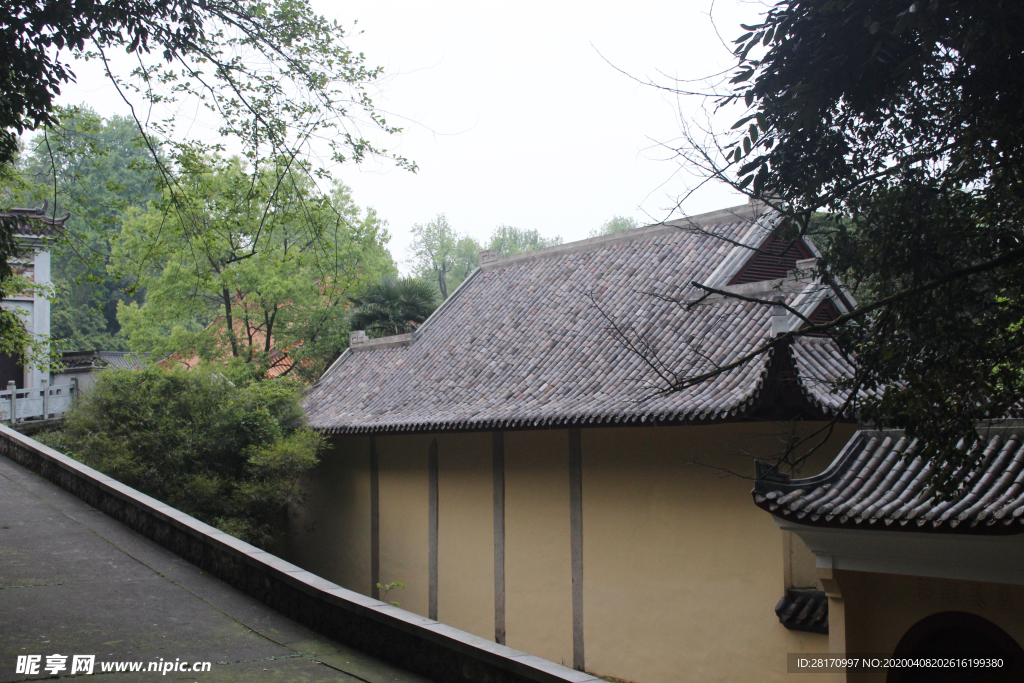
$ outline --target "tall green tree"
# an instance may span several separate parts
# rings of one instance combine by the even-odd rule
[[[446,299],[479,264],[479,253],[484,247],[475,239],[467,235],[461,235],[449,224],[444,214],[440,214],[429,223],[413,225],[412,232],[414,240],[410,250],[414,276],[436,283],[442,299]],[[545,238],[535,229],[524,229],[506,225],[498,225],[491,234],[485,248],[495,250],[502,257],[557,245],[563,243],[560,236]]]
[[[200,155],[183,159],[173,181],[177,198],[166,188],[160,200],[151,203],[148,211],[129,218],[113,244],[114,268],[132,273],[146,289],[145,303],[119,304],[118,316],[133,350],[226,364],[237,375],[260,378],[272,374],[293,374],[308,380],[319,376],[330,360],[347,345],[347,309],[351,296],[366,284],[395,269],[385,245],[389,238],[382,222],[371,209],[363,213],[353,202],[348,189],[339,183],[329,195],[322,194],[305,173],[289,173],[290,161],[253,171],[242,159]],[[285,368],[279,364],[282,353],[289,357]]]
[[[120,232],[122,217],[131,208],[145,208],[148,202],[159,197],[157,170],[148,149],[144,146],[135,123],[126,117],[116,116],[104,119],[88,107],[72,107],[60,111],[60,121],[32,139],[26,151],[22,174],[35,187],[25,198],[29,203],[46,199],[58,214],[68,211],[71,215],[65,224],[65,237],[52,245],[52,276],[57,292],[51,311],[51,335],[74,349],[126,350],[126,340],[121,336],[117,313],[118,301],[141,301],[143,294],[130,279],[113,277],[107,270],[110,263],[110,240]]]
[[[1024,68],[1024,4],[1011,0],[875,0],[871,2],[784,0],[772,6],[735,41],[737,64],[720,104],[742,108],[731,131],[709,146],[695,139],[681,152],[707,174],[777,208],[786,218],[786,236],[811,235],[824,251],[817,270],[826,280],[846,282],[860,302],[852,312],[810,331],[830,333],[856,366],[856,377],[842,388],[874,391],[852,405],[866,419],[923,438],[927,456],[957,464],[978,456],[956,447],[961,440],[974,441],[978,422],[1015,412],[1024,389],[1024,188]],[[937,485],[955,488],[956,467],[937,468]],[[831,221],[815,220],[816,212],[830,213]],[[688,376],[679,385],[702,381]]]
[[[493,230],[488,243],[488,248],[496,251],[499,257],[502,257],[557,245],[562,244],[562,239],[559,235],[551,238],[545,238],[535,229],[523,229],[506,225],[500,225]]]
[[[65,0],[13,0],[0,4],[0,84],[0,168],[16,162],[20,134],[59,125],[62,112],[54,105],[63,85],[74,81],[76,60],[94,61],[102,67],[116,95],[132,111],[132,118],[163,180],[163,195],[178,205],[175,216],[188,216],[189,186],[176,186],[177,167],[194,155],[221,151],[231,144],[256,169],[266,165],[325,178],[324,170],[299,162],[313,151],[335,163],[359,161],[369,155],[382,156],[411,171],[416,165],[386,150],[378,140],[398,131],[374,106],[367,87],[382,74],[347,46],[345,29],[314,11],[309,0],[152,0],[70,3]],[[0,220],[0,293],[12,291],[2,280],[12,275],[7,261],[15,255],[15,220]],[[180,111],[203,109],[220,137],[215,144],[192,139]],[[0,346],[7,348],[4,336],[19,329],[12,313],[0,311]],[[274,191],[265,195],[265,211],[274,206]],[[128,53],[128,61],[113,58]],[[166,141],[161,151],[156,141]]]
[[[471,272],[477,267],[482,246],[472,237],[458,234],[449,223],[444,214],[440,214],[426,224],[416,224],[411,229],[414,239],[411,250],[413,272],[416,276],[436,284],[442,299],[446,299]]]

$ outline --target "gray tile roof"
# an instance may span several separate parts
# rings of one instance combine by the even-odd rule
[[[141,369],[146,366],[144,359],[149,355],[145,353],[139,354],[132,352],[86,351],[69,351],[63,353],[62,362],[65,371],[72,370],[95,369],[109,367],[135,369]]]
[[[610,327],[613,320],[636,343],[648,345],[657,358],[654,365],[669,373],[697,374],[728,362],[758,347],[772,336],[771,307],[718,296],[692,308],[650,295],[688,295],[691,280],[720,284],[741,267],[751,251],[735,243],[760,243],[775,225],[768,216],[756,221],[741,209],[694,220],[693,224],[662,225],[485,262],[414,335],[355,343],[312,388],[303,402],[312,427],[335,433],[526,427],[571,424],[712,420],[741,417],[757,407],[772,362],[795,363],[803,391],[813,405],[826,412],[839,410],[842,397],[830,396],[823,381],[844,367],[830,343],[815,339],[797,341],[792,351],[782,349],[685,391],[655,396],[664,383],[653,366],[623,346]],[[816,283],[789,282],[781,291],[789,302],[810,311],[828,291]],[[765,300],[780,292],[762,288]]]
[[[110,367],[133,369],[142,369],[146,366],[144,359],[150,354],[146,353],[142,354],[137,354],[133,352],[98,352],[98,357]]]
[[[6,211],[0,211],[0,222],[15,222],[15,235],[32,238],[45,237],[56,237],[63,233],[65,221],[71,216],[69,212],[59,218],[47,216],[47,206],[45,202],[42,208],[37,209],[29,208],[12,208]]]
[[[935,466],[918,456],[920,442],[908,439],[899,431],[857,432],[827,471],[818,476],[790,481],[783,478],[760,478],[752,492],[755,504],[777,516],[807,525],[857,529],[875,529],[980,534],[1015,534],[1024,531],[1024,424],[1017,422],[989,430],[984,441],[974,446],[981,457],[978,466],[961,472],[958,497],[941,498],[928,486],[928,478]]]
[[[828,600],[826,595],[823,591],[798,589],[788,589],[786,595],[775,605],[775,612],[781,624],[788,629],[792,630],[823,634],[829,634],[828,613]]]
[[[838,350],[833,342],[828,338],[807,336],[795,339],[791,346],[791,352],[796,366],[799,385],[806,399],[823,412],[830,414],[841,413],[852,418],[854,412],[851,408],[844,405],[850,394],[849,390],[835,392],[834,381],[851,377],[854,370],[852,365]],[[875,392],[859,391],[860,398],[873,396]]]

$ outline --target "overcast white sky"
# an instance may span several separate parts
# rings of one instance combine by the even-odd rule
[[[444,212],[454,228],[484,241],[496,225],[508,224],[561,236],[566,242],[586,238],[589,232],[614,215],[632,216],[642,224],[664,219],[686,184],[660,143],[680,135],[679,111],[697,105],[632,81],[604,60],[639,78],[668,80],[657,72],[681,78],[702,77],[731,65],[730,55],[715,32],[708,12],[727,41],[742,33],[738,23],[753,21],[763,5],[737,0],[695,0],[612,2],[520,2],[359,0],[344,2],[313,0],[317,10],[349,27],[355,19],[361,33],[351,35],[351,46],[365,54],[369,63],[384,66],[388,75],[374,101],[405,131],[388,145],[420,166],[415,174],[378,161],[336,169],[335,175],[352,187],[355,202],[374,207],[390,226],[392,254],[401,265],[407,256],[411,227]],[[86,102],[102,114],[124,113],[111,89],[82,69],[79,87],[64,88],[63,103]],[[709,188],[683,206],[690,215],[743,202],[722,188]]]

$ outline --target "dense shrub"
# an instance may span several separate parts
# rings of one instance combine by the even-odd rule
[[[301,503],[300,476],[314,466],[325,439],[304,426],[304,415],[298,403],[298,389],[291,382],[268,380],[237,387],[219,375],[200,371],[168,371],[155,367],[141,371],[105,369],[93,389],[83,396],[67,417],[63,430],[43,436],[42,441],[114,478],[241,539],[264,546],[285,527],[289,506]]]

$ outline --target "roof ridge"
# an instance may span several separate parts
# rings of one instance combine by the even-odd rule
[[[531,262],[536,260],[589,251],[606,246],[656,237],[665,234],[673,233],[682,228],[691,227],[703,227],[755,221],[772,209],[763,204],[747,204],[665,222],[655,223],[647,226],[520,253],[498,258],[488,262],[481,262],[480,269],[485,272]]]
[[[0,211],[0,222],[13,222],[15,226],[14,235],[23,245],[26,241],[31,249],[45,243],[46,238],[58,237],[71,215],[69,210],[61,217],[46,215],[48,204],[45,200],[41,208],[15,207]]]
[[[413,331],[411,340],[414,341],[425,328],[436,318],[440,315],[443,310],[447,309],[456,298],[467,286],[469,282],[475,278],[479,273],[483,270],[479,267],[469,273],[466,277],[456,288],[449,297],[443,300],[439,306]]]

